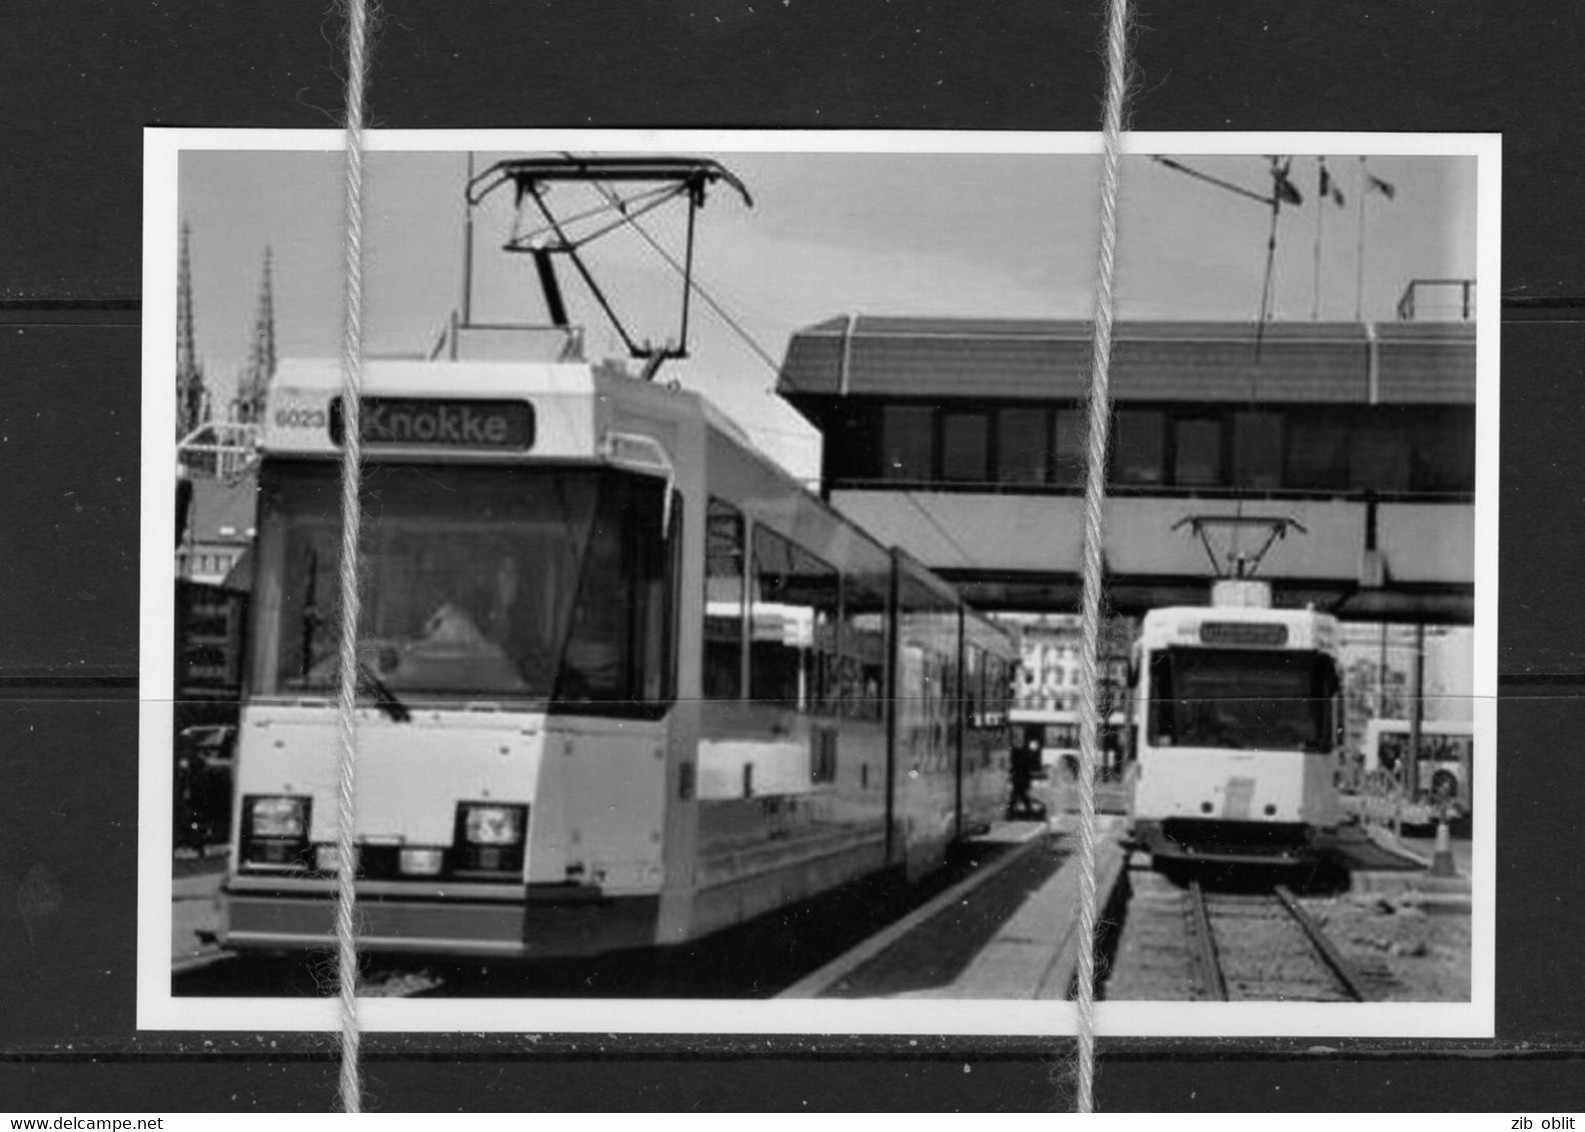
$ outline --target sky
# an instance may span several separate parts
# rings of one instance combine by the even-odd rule
[[[754,207],[716,185],[699,217],[694,277],[753,342],[753,347],[697,298],[691,315],[690,360],[668,363],[661,374],[704,393],[740,422],[766,451],[804,479],[818,475],[819,436],[773,393],[778,364],[791,332],[840,314],[1086,318],[1091,312],[1099,222],[1098,159],[1089,155],[710,152],[747,184]],[[188,150],[179,159],[179,210],[190,227],[197,348],[217,405],[228,400],[246,357],[266,246],[273,251],[278,354],[282,357],[336,357],[341,333],[342,165],[338,154]],[[1254,320],[1259,309],[1271,218],[1269,207],[1139,156],[1125,159],[1119,223],[1117,319]],[[427,351],[461,301],[467,155],[459,153],[370,153],[366,167],[365,314],[370,353]],[[1365,193],[1362,309],[1366,320],[1389,320],[1409,279],[1475,277],[1476,163],[1474,157],[1370,156],[1367,171],[1393,187],[1393,195]],[[1342,207],[1318,197],[1316,156],[1294,156],[1290,176],[1305,200],[1280,210],[1272,311],[1278,320],[1354,318],[1363,166],[1354,155],[1330,155],[1326,164],[1346,199]],[[678,276],[637,234],[624,227],[588,247],[594,274],[641,339],[675,335]],[[502,192],[475,211],[474,319],[545,321],[529,258],[496,252],[513,230],[509,194]],[[1272,187],[1267,156],[1180,156],[1191,167],[1262,195]],[[618,340],[579,284],[565,281],[573,321],[589,326],[590,355],[617,353]],[[642,221],[657,241],[680,257],[683,209],[673,204]],[[583,206],[575,190],[557,190],[566,212]],[[476,154],[477,169],[518,154]],[[1314,284],[1319,219],[1320,287]]]

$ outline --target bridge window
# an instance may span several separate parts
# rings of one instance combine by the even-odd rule
[[[1303,490],[1341,490],[1346,489],[1350,432],[1341,413],[1320,408],[1312,408],[1292,413],[1290,419],[1286,487]]]
[[[947,481],[970,482],[984,482],[987,478],[990,427],[988,414],[979,412],[943,412],[942,417],[942,444],[941,477]]]
[[[741,698],[744,614],[744,523],[741,514],[729,504],[713,498],[708,503],[706,543],[702,694],[706,700],[735,700]]]
[[[1474,416],[1472,411],[1453,408],[1422,409],[1413,415],[1410,426],[1411,444],[1410,491],[1440,493],[1473,491],[1475,455]]]
[[[1378,419],[1352,431],[1349,458],[1349,485],[1357,490],[1390,493],[1409,491],[1410,485],[1409,433],[1394,407],[1383,412],[1393,415],[1387,419]]]
[[[1058,409],[1054,416],[1054,432],[1052,482],[1063,486],[1082,486],[1086,477],[1086,461],[1087,419],[1086,410],[1079,408]]]
[[[1283,486],[1283,415],[1275,412],[1246,411],[1235,413],[1233,419],[1233,485],[1247,489],[1273,489]]]
[[[885,405],[882,410],[881,424],[882,478],[891,480],[924,481],[932,478],[934,449],[934,411],[931,406],[911,405]]]
[[[1161,485],[1165,477],[1165,413],[1155,410],[1121,409],[1116,415],[1114,453],[1114,478],[1119,484],[1142,485]]]
[[[1113,418],[1111,478],[1118,487],[1195,490],[1219,487],[1248,492],[1286,491],[1317,494],[1468,494],[1474,488],[1474,412],[1465,406],[1382,406],[1295,404],[1256,407],[1125,403]],[[1073,490],[1084,485],[1088,411],[1081,404],[1024,404],[985,406],[882,405],[828,451],[828,474],[834,478],[952,485],[971,490],[988,483]]]
[[[1046,482],[1053,455],[1048,443],[1050,432],[1050,413],[1044,408],[1002,408],[998,415],[998,482],[1013,484],[1037,484]]]
[[[1178,486],[1194,487],[1219,485],[1224,482],[1222,441],[1223,431],[1221,420],[1209,417],[1192,417],[1174,421],[1173,483]]]

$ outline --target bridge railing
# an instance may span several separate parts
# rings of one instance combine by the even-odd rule
[[[1398,321],[1451,320],[1468,321],[1473,317],[1475,280],[1471,279],[1416,279],[1409,282],[1397,305]]]

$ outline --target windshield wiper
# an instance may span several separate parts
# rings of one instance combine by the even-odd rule
[[[392,721],[400,723],[410,722],[411,712],[382,679],[364,662],[360,660],[357,664],[356,672],[360,686],[372,692],[374,696],[374,706],[389,716]]]

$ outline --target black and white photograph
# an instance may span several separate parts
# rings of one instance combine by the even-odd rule
[[[360,395],[345,398],[340,133],[150,129],[145,136],[138,1017],[142,1029],[334,1029],[338,875],[352,861],[361,1023],[367,1030],[1038,1035],[1072,1033],[1082,957],[1095,956],[1098,1034],[1489,1038],[1494,1031],[1499,146],[1492,135],[1131,134],[1121,164],[1116,308],[1104,450],[1090,442],[1100,140],[1092,135],[940,132],[373,132],[368,136]],[[1101,618],[1083,624],[1086,480],[1101,474]],[[350,831],[341,819],[341,685],[356,656],[355,784]],[[343,459],[351,445],[362,465],[354,561],[344,540]],[[1094,937],[1080,930],[1082,836],[1093,833]],[[347,583],[358,593],[356,640],[342,650]]]

